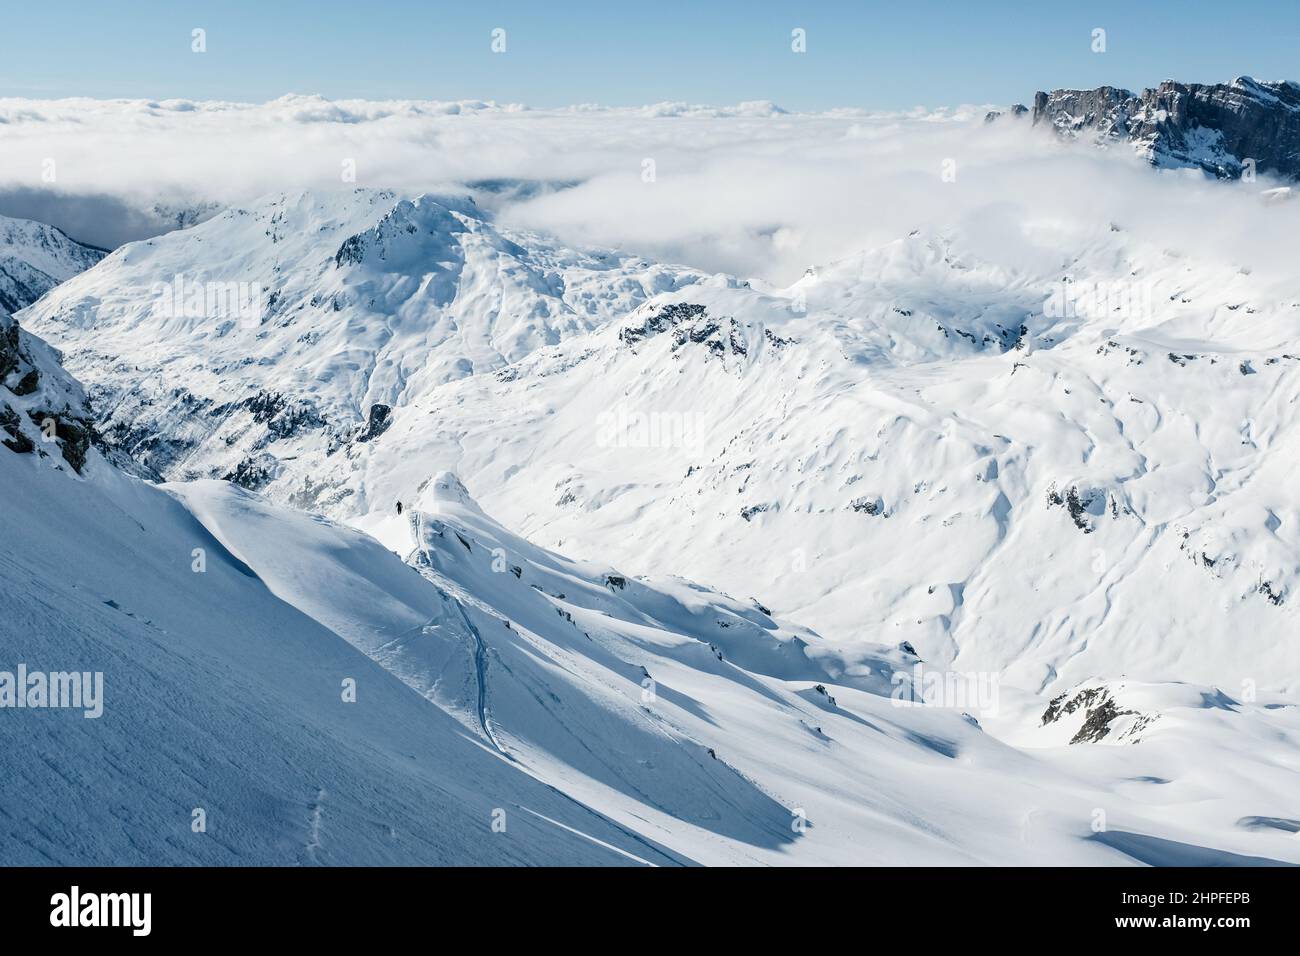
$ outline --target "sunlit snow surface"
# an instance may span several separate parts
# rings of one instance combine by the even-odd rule
[[[531,230],[545,208],[572,227],[576,209],[554,192],[496,214],[463,194],[341,190],[271,192],[194,227],[123,247],[18,315],[24,327],[52,340],[94,400],[103,432],[168,482],[161,490],[122,476],[93,452],[83,477],[50,458],[0,453],[10,508],[3,512],[5,632],[21,660],[104,669],[108,700],[100,722],[58,712],[6,714],[5,778],[40,800],[5,796],[5,862],[1241,863],[1300,862],[1300,648],[1294,626],[1300,579],[1295,482],[1300,286],[1282,249],[1300,214],[1286,198],[1068,151],[999,171],[987,143],[949,185],[951,214],[884,208],[868,240],[793,277],[743,278],[560,241]],[[252,322],[165,313],[157,289],[176,278],[257,282],[274,298]],[[987,694],[916,703],[926,672]],[[1080,312],[1053,304],[1092,290],[1103,304]],[[896,161],[880,178],[905,190],[911,174]],[[192,808],[208,806],[209,833],[190,832]],[[190,570],[194,547],[210,549],[207,572]],[[344,678],[358,680],[357,702],[340,700]],[[868,123],[854,141],[887,138]]]

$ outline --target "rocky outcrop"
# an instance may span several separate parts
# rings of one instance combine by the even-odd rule
[[[1052,700],[1041,718],[1041,726],[1052,724],[1078,711],[1083,711],[1083,721],[1068,743],[1098,743],[1114,736],[1113,742],[1138,742],[1141,734],[1158,716],[1123,707],[1117,702],[1110,688],[1103,686],[1093,686],[1074,692],[1063,693]],[[1113,722],[1122,717],[1133,719],[1112,727]]]
[[[376,403],[370,406],[366,423],[358,435],[357,441],[364,442],[374,440],[383,434],[391,424],[392,409],[388,404]]]
[[[1219,178],[1236,179],[1255,171],[1289,179],[1300,178],[1300,84],[1289,82],[1260,82],[1246,76],[1225,84],[1185,84],[1170,80],[1136,94],[1128,90],[1106,86],[1091,90],[1060,90],[1036,93],[1032,110],[1032,123],[1047,125],[1066,138],[1089,137],[1100,144],[1128,142],[1153,165],[1164,167],[1195,167]]]
[[[1028,108],[1022,104],[1015,104],[1006,112],[1017,118],[1024,115],[1029,112]],[[994,122],[1004,115],[1004,111],[997,110],[987,112],[984,119],[985,124]]]
[[[6,403],[0,401],[0,436],[0,443],[13,452],[20,454],[26,454],[32,452],[35,446],[32,441],[22,430],[20,416]]]
[[[79,385],[72,381],[57,364],[58,353],[23,331],[12,317],[0,310],[0,392],[12,400],[0,399],[0,444],[16,454],[29,454],[37,450],[42,457],[48,456],[44,446],[56,445],[64,460],[77,472],[81,474],[91,445],[97,438],[90,411]]]
[[[672,303],[651,312],[642,322],[623,327],[619,333],[619,339],[624,345],[633,346],[646,339],[685,323],[692,323],[707,316],[705,305],[681,302]]]
[[[850,502],[850,506],[854,512],[874,516],[880,516],[885,514],[883,500],[877,495],[863,495]]]
[[[27,363],[21,351],[20,334],[18,324],[10,317],[0,312],[0,382],[4,382],[10,374]]]
[[[47,409],[31,410],[28,414],[32,422],[37,424],[48,438],[52,436],[58,438],[62,457],[79,475],[83,469],[94,434],[93,425],[88,414],[77,416],[66,407],[61,411]]]
[[[761,329],[762,339],[757,339],[758,327],[748,328],[731,316],[713,317],[703,304],[676,302],[657,308],[638,309],[632,316],[633,321],[619,330],[619,341],[632,348],[659,334],[671,331],[671,351],[675,357],[681,357],[687,350],[702,349],[706,357],[725,359],[732,356],[743,358],[749,355],[751,348],[750,335],[754,335],[754,345],[763,342],[777,350],[792,344],[794,340],[776,335],[766,328]]]
[[[273,457],[263,454],[241,460],[235,468],[221,476],[222,480],[226,480],[252,491],[260,491],[275,478],[278,464]]]

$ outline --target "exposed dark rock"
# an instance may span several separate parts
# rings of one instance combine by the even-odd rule
[[[360,442],[365,442],[375,439],[384,433],[391,424],[391,407],[381,403],[375,403],[370,406],[367,422],[356,440]]]
[[[1065,507],[1075,525],[1085,533],[1092,533],[1095,529],[1089,517],[1102,515],[1105,510],[1107,496],[1095,489],[1086,489],[1082,491],[1075,485],[1071,485],[1063,495],[1053,482],[1048,488],[1047,499],[1049,507]]]
[[[1111,733],[1110,725],[1118,717],[1131,715],[1137,717],[1132,726],[1125,730],[1119,739],[1136,740],[1137,734],[1157,718],[1155,714],[1141,714],[1134,710],[1120,708],[1108,687],[1087,688],[1071,696],[1069,691],[1053,699],[1042,716],[1041,726],[1045,726],[1081,709],[1085,710],[1085,718],[1081,727],[1070,740],[1071,744],[1102,741]]]
[[[986,124],[992,123],[1005,115],[1009,115],[1014,118],[1021,117],[1029,112],[1028,108],[1022,104],[1013,104],[1006,113],[1000,110],[990,111],[986,113],[984,120]]]
[[[1289,179],[1300,177],[1300,85],[1292,82],[1264,83],[1242,76],[1229,84],[1184,84],[1170,80],[1138,94],[1109,86],[1090,90],[1060,90],[1035,94],[1032,117],[1034,124],[1047,124],[1063,137],[1092,136],[1098,143],[1129,142],[1154,166],[1199,168],[1218,178],[1239,178],[1253,168]]]
[[[244,402],[244,406],[252,413],[254,421],[264,424],[270,421],[287,405],[287,399],[280,393],[262,391]]]
[[[21,431],[21,418],[11,407],[4,403],[0,403],[0,430],[9,437],[0,438],[0,443],[15,453],[24,454],[34,451],[34,443]]]
[[[0,382],[4,381],[11,372],[18,368],[23,359],[20,348],[20,334],[17,322],[7,315],[0,312]]]
[[[24,396],[35,393],[39,385],[39,373],[35,368],[31,368],[12,388],[12,392],[18,396]]]
[[[353,235],[345,240],[336,253],[334,259],[336,267],[359,264],[364,258],[365,252],[365,235]]]
[[[267,485],[275,477],[276,463],[274,459],[269,456],[260,456],[256,458],[247,458],[243,460],[231,471],[221,477],[226,480],[252,491],[258,491]]]
[[[1273,605],[1281,605],[1284,597],[1284,592],[1281,590],[1275,591],[1271,581],[1262,581],[1257,588],[1258,593],[1263,594]]]
[[[94,435],[93,428],[89,421],[73,416],[69,411],[57,412],[48,410],[28,411],[29,418],[41,428],[45,430],[47,421],[54,421],[54,433],[59,441],[63,459],[80,475]]]
[[[706,316],[706,309],[704,305],[687,303],[672,303],[649,315],[640,325],[628,326],[620,330],[619,339],[626,345],[635,345],[643,340],[668,330],[681,323],[698,319]]]
[[[1071,744],[1083,742],[1099,742],[1108,734],[1110,722],[1123,714],[1132,713],[1131,711],[1120,711],[1113,699],[1106,697],[1088,712],[1084,723],[1071,740]]]
[[[270,441],[291,437],[308,428],[322,428],[327,424],[310,401],[292,399],[278,392],[262,391],[239,404],[251,413],[255,422],[266,426]],[[212,409],[209,414],[214,416],[227,414],[229,406],[222,405]]]
[[[856,498],[849,504],[853,511],[871,516],[878,516],[884,514],[884,506],[882,501],[878,496],[868,495]]]

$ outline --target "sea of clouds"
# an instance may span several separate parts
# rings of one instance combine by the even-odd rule
[[[1273,183],[1219,184],[1192,170],[1155,171],[1126,147],[1069,146],[1024,119],[983,123],[986,106],[884,114],[854,110],[792,115],[765,101],[722,108],[669,103],[639,108],[574,107],[542,110],[480,102],[330,101],[314,96],[288,96],[266,103],[69,99],[54,101],[0,99],[0,214],[50,221],[80,240],[109,248],[171,228],[179,211],[251,202],[264,193],[379,186],[407,195],[468,189],[506,225],[553,234],[570,243],[620,248],[655,258],[787,285],[808,269],[921,230],[954,234],[1010,268],[1041,266],[1116,224],[1186,255],[1227,257],[1258,269],[1290,271],[1300,206],[1261,196]]]

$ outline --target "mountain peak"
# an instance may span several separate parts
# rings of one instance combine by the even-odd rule
[[[1062,138],[1090,137],[1099,144],[1126,142],[1154,166],[1198,168],[1217,178],[1234,179],[1266,173],[1287,179],[1300,178],[1300,86],[1290,81],[1264,82],[1242,75],[1227,84],[1189,84],[1170,79],[1137,94],[1122,88],[1103,86],[1090,90],[1061,89],[1035,93],[1031,122],[1048,125]]]
[[[55,227],[36,221],[0,216],[0,311],[15,313],[30,305],[55,286],[99,262],[106,255],[103,250],[77,242]]]
[[[454,472],[448,470],[444,470],[437,473],[429,482],[427,495],[435,501],[452,502],[464,505],[473,505],[477,507],[467,488]]]

